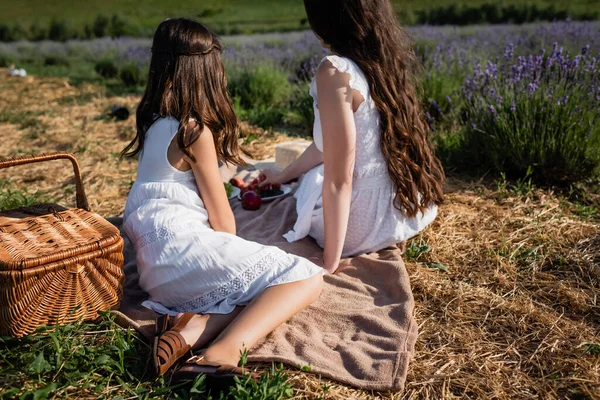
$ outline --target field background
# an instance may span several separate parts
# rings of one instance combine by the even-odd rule
[[[270,373],[259,386],[241,385],[230,398],[234,400],[296,398],[344,400],[349,399],[600,399],[600,112],[600,21],[539,23],[521,25],[415,26],[408,28],[423,66],[421,98],[435,145],[448,176],[444,203],[434,224],[408,243],[405,259],[416,303],[415,313],[420,332],[404,393],[375,393],[356,390],[308,373],[284,369]],[[134,114],[148,73],[150,38],[104,37],[96,39],[0,43],[0,158],[44,152],[65,151],[74,153],[79,161],[92,210],[106,217],[120,216],[136,174],[136,161],[118,157],[135,132]],[[190,391],[171,387],[166,380],[153,378],[148,364],[150,347],[134,331],[121,329],[108,316],[95,324],[73,324],[18,340],[0,337],[0,399],[120,399],[190,398]],[[324,52],[312,32],[300,32],[224,36],[228,86],[243,125],[241,144],[255,160],[271,158],[278,142],[311,138],[313,103],[307,87]],[[79,29],[101,15],[121,17],[151,33],[160,20],[170,15],[197,17],[225,31],[306,30],[301,0],[225,1],[129,1],[88,2],[35,0],[0,4],[0,24],[49,24],[55,18]],[[69,166],[59,162],[0,171],[0,210],[43,201],[73,205],[74,187]],[[508,0],[502,4],[533,4],[583,12],[600,11],[600,0],[526,2]],[[450,1],[394,1],[397,12],[450,5]],[[126,107],[133,115],[123,122],[110,116],[112,106]],[[13,63],[29,72],[26,78],[8,77],[6,68]],[[210,398],[199,381],[192,398]],[[481,5],[485,2],[465,0],[457,4]],[[265,372],[269,365],[251,366]]]
[[[167,2],[163,0],[108,0],[101,2],[92,2],[69,0],[23,0],[14,2],[8,1],[0,1],[0,23],[19,23],[25,26],[33,24],[48,24],[52,19],[66,20],[76,28],[80,28],[87,23],[92,23],[97,14],[109,16],[116,14],[127,19],[129,23],[151,34],[159,22],[165,18],[179,16],[197,18],[215,28],[230,30],[234,27],[243,32],[307,29],[302,0],[175,0]],[[600,12],[600,0],[536,0],[532,1],[514,0],[504,0],[496,2],[502,5],[520,5],[535,4],[542,8],[550,6],[575,12]],[[402,14],[415,12],[453,4],[457,6],[477,6],[491,2],[484,0],[463,0],[456,2],[445,0],[392,0],[395,10]]]

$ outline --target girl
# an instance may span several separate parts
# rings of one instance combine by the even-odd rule
[[[310,234],[324,250],[323,263],[327,272],[334,273],[341,258],[379,250],[413,237],[435,219],[438,204],[442,203],[444,174],[440,163],[433,153],[412,73],[417,61],[408,36],[398,25],[389,0],[304,0],[310,25],[322,44],[334,54],[323,59],[311,84],[310,93],[314,100],[315,121],[313,134],[314,142],[299,159],[283,171],[263,170],[263,185],[289,181],[306,173],[296,193],[298,218],[293,230],[284,236],[292,243]]]
[[[169,19],[160,24],[154,36],[148,84],[137,111],[137,135],[122,153],[128,157],[140,156],[137,179],[129,194],[124,215],[124,230],[136,248],[141,287],[150,295],[144,305],[160,313],[176,317],[158,319],[153,357],[157,374],[164,374],[176,361],[190,350],[205,348],[200,356],[192,357],[180,371],[187,377],[203,372],[214,378],[228,377],[242,372],[237,367],[241,350],[252,346],[276,327],[317,298],[322,287],[322,269],[304,259],[287,254],[278,249],[246,241],[236,236],[235,222],[219,172],[219,161],[241,163],[238,144],[239,126],[228,95],[219,39],[202,24],[187,19]]]

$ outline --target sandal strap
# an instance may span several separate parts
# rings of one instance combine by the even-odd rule
[[[154,355],[157,359],[157,363],[160,369],[163,373],[172,366],[175,362],[189,351],[191,350],[191,346],[187,344],[182,336],[178,332],[166,331],[158,340],[156,354]]]
[[[222,364],[213,362],[206,360],[203,355],[195,355],[186,360],[185,364],[197,365],[203,367],[210,367],[214,368],[216,373],[230,373],[242,375],[244,374],[244,371],[240,368],[236,366],[227,364]]]
[[[172,321],[170,315],[166,314],[157,318],[155,322],[155,336],[159,336],[161,335],[169,329],[169,326]]]
[[[180,332],[189,323],[191,319],[197,315],[197,314],[189,312],[186,312],[176,321],[174,325],[170,330],[171,331],[176,332]]]

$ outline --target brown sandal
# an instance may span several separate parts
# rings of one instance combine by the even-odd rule
[[[167,316],[158,318],[156,322],[156,335],[154,339],[153,352],[153,358],[156,375],[160,376],[167,372],[173,364],[191,350],[191,346],[185,342],[184,338],[179,333],[189,322],[196,314],[192,313],[185,313],[179,319],[175,320]]]
[[[190,358],[177,370],[172,374],[171,384],[180,384],[193,381],[198,375],[202,374],[206,375],[206,381],[210,388],[225,391],[235,383],[235,377],[244,378],[249,377],[256,382],[260,377],[256,374],[233,365],[215,363],[207,360],[201,355],[195,355]]]

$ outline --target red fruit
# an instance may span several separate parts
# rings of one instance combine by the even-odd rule
[[[257,210],[260,208],[262,201],[260,195],[253,191],[247,191],[242,197],[242,207],[247,210]]]
[[[240,196],[242,196],[249,191],[249,188],[247,187],[243,187],[245,188],[241,188]]]
[[[251,185],[257,185],[259,182],[259,180],[255,178],[255,179],[252,180]]]
[[[244,181],[240,178],[239,177],[235,177],[230,180],[229,183],[235,187],[236,187],[241,189],[246,187],[246,185]]]
[[[266,180],[267,178],[265,174],[264,173],[260,173],[258,178],[260,183],[261,182],[262,182]]]
[[[281,184],[277,183],[278,184],[273,184],[271,185],[273,190],[280,190],[281,188]]]

